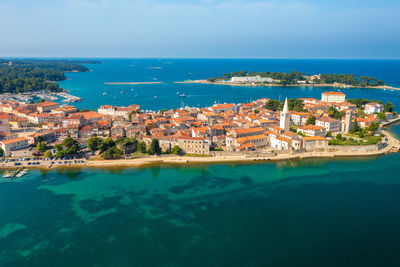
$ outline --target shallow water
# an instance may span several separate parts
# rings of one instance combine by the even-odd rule
[[[250,164],[227,164],[176,166],[165,165],[142,168],[116,169],[81,169],[31,170],[28,175],[12,181],[0,178],[0,266],[242,266],[400,266],[398,252],[400,248],[400,182],[399,167],[400,153],[379,157],[340,159],[312,159]],[[170,82],[189,78],[198,79],[241,69],[254,70],[290,71],[294,69],[307,72],[350,72],[379,77],[394,85],[400,85],[398,74],[400,61],[218,60],[167,60],[123,60],[109,59],[98,65],[91,65],[92,72],[67,74],[72,79],[61,83],[66,88],[70,88],[72,93],[84,97],[79,107],[97,108],[101,104],[125,105],[135,103],[149,109],[168,108],[182,104],[174,92],[178,90],[190,96],[184,102],[193,105],[210,105],[214,100],[232,102],[244,101],[261,97],[317,97],[326,89],[288,88],[252,88],[192,85],[177,85]],[[400,92],[378,90],[350,89],[345,92],[351,97],[373,98],[400,104]],[[163,85],[135,86],[133,93],[125,86],[124,96],[119,95],[122,87],[103,85],[109,81],[153,81],[152,77],[168,83]],[[391,126],[389,130],[400,138],[400,125]],[[162,69],[147,69],[162,64]],[[103,91],[110,92],[106,97],[102,96]]]
[[[105,170],[93,169],[62,169],[47,171],[32,171],[21,179],[12,181],[0,179],[0,266],[99,266],[322,266],[398,266],[400,208],[400,177],[398,173],[399,153],[380,157],[349,159],[316,159],[254,164],[225,164],[186,166],[156,166],[148,168],[114,169]]]

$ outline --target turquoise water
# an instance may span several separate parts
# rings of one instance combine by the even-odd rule
[[[45,171],[33,170],[23,178],[14,180],[0,179],[0,266],[194,266],[399,266],[400,232],[400,180],[399,169],[400,153],[378,157],[342,159],[314,159],[252,164],[220,164],[171,166],[167,165],[142,168],[112,169],[62,169]],[[267,64],[273,70],[296,69],[306,71],[325,68],[329,72],[354,69],[358,66],[368,75],[384,78],[394,84],[400,84],[395,71],[400,61],[290,61],[255,61],[183,60],[181,64],[169,63],[160,70],[141,68],[142,72],[133,69],[140,65],[157,66],[161,61],[139,60],[131,71],[124,72],[134,60],[109,60],[100,65],[92,65],[93,72],[68,74],[72,79],[62,83],[86,99],[80,105],[91,105],[93,109],[112,96],[103,97],[100,92],[108,90],[118,96],[114,104],[127,104],[131,101],[125,93],[123,98],[119,95],[120,88],[101,85],[106,81],[142,81],[158,70],[160,79],[170,82],[186,78],[189,71],[197,78],[208,77],[220,67],[220,73],[241,69],[262,70]],[[199,90],[199,96],[186,98],[207,105],[217,97],[223,101],[246,100],[247,98],[289,96],[317,96],[321,89],[277,88],[240,88],[197,86],[187,85],[184,93]],[[154,109],[151,94],[158,93],[159,108],[181,102],[170,94],[176,90],[174,83],[149,87],[133,86],[138,93],[137,104]],[[359,89],[347,92],[353,96],[389,100],[400,105],[398,92]],[[400,125],[393,125],[389,130],[400,138]],[[176,68],[174,76],[169,78],[167,68]],[[115,64],[125,66],[115,69]]]
[[[106,170],[88,169],[33,171],[17,181],[0,180],[0,266],[399,266],[398,256],[400,235],[400,177],[397,172],[400,153],[376,158],[325,160],[309,160],[256,164],[177,166],[159,166],[144,168]]]
[[[62,87],[83,98],[83,102],[75,103],[79,108],[97,109],[101,104],[125,105],[134,104],[140,104],[144,109],[157,110],[163,108],[176,108],[185,105],[200,107],[209,106],[216,102],[248,102],[253,99],[268,97],[274,99],[309,97],[321,98],[321,93],[333,88],[311,88],[287,87],[283,88],[271,87],[235,87],[212,85],[190,84],[176,84],[172,82],[190,79],[203,79],[220,76],[225,73],[242,70],[255,71],[278,71],[289,72],[293,70],[301,71],[309,74],[322,73],[352,73],[365,76],[375,76],[394,86],[400,86],[400,79],[398,75],[400,71],[400,60],[285,60],[265,59],[253,60],[245,59],[239,60],[217,59],[98,59],[102,64],[87,66],[93,71],[85,73],[67,73],[69,79],[61,83]],[[343,90],[349,98],[364,97],[395,102],[400,106],[400,92],[395,92],[372,89],[349,89]],[[141,85],[105,85],[104,82],[160,82],[165,84]],[[183,98],[179,97],[176,92],[184,93],[189,97]],[[103,96],[103,92],[107,92],[107,96]],[[151,67],[161,67],[155,70]],[[119,93],[124,89],[124,95]]]

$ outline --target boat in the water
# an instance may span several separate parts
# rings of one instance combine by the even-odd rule
[[[182,97],[186,97],[186,94],[181,94],[178,96]]]
[[[154,96],[154,98],[157,98],[157,96]]]
[[[103,96],[107,95],[107,93],[105,92],[103,92]]]
[[[177,95],[181,94],[179,93],[181,92],[176,92]]]

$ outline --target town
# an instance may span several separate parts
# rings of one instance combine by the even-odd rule
[[[320,100],[312,98],[288,99],[281,101],[264,98],[248,103],[230,103],[218,104],[205,108],[183,108],[174,110],[148,111],[144,112],[135,104],[125,107],[117,107],[110,105],[102,105],[96,111],[84,110],[79,111],[75,106],[42,100],[35,103],[13,99],[0,101],[0,142],[1,152],[5,158],[2,162],[2,166],[11,166],[22,165],[18,161],[28,161],[32,158],[43,160],[49,159],[64,160],[79,156],[88,159],[130,159],[152,155],[170,154],[192,156],[219,156],[240,154],[277,156],[288,154],[292,155],[310,152],[334,152],[373,153],[388,147],[389,140],[382,130],[383,126],[398,119],[391,103],[382,104],[365,100],[346,100],[346,95],[341,92],[323,92]],[[67,161],[49,164],[63,164]]]

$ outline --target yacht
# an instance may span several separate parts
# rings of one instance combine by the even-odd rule
[[[186,94],[181,94],[178,96],[182,97],[186,97]]]
[[[107,95],[107,93],[105,92],[103,92],[103,96]]]

